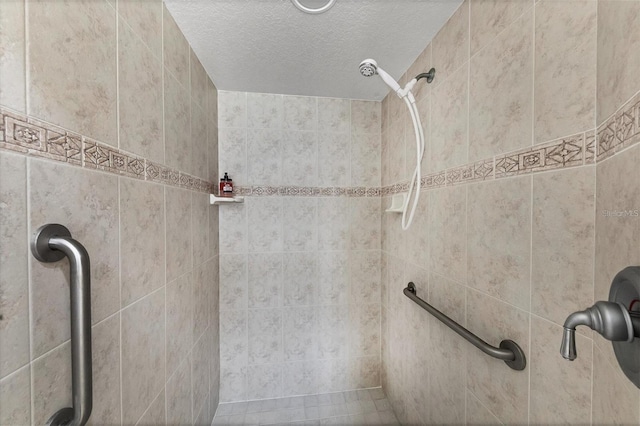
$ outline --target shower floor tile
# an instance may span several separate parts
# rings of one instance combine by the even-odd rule
[[[359,390],[322,394],[233,403],[220,403],[212,424],[217,425],[350,425],[356,426],[367,425],[399,425],[390,404],[381,388],[373,388]]]

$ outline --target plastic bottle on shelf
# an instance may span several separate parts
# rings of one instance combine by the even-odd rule
[[[230,179],[227,172],[225,172],[224,177],[220,179],[220,186],[219,195],[221,196],[232,197],[233,195],[233,183],[231,177]]]

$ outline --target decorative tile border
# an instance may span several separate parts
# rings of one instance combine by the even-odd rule
[[[639,142],[640,140],[640,92],[630,100],[616,113],[598,127],[597,132],[597,161],[601,161]]]
[[[381,194],[381,188],[373,187],[309,187],[287,186],[237,186],[233,188],[235,194],[241,196],[280,196],[313,197],[379,197]]]
[[[89,169],[98,170],[138,179],[151,181],[201,192],[210,193],[214,185],[210,182],[150,161],[59,127],[0,107],[0,148],[31,156],[45,158]]]

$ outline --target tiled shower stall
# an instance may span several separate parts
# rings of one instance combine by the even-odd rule
[[[465,0],[401,78],[400,84],[433,66],[437,76],[430,86],[420,81],[414,90],[426,137],[421,197],[413,226],[403,233],[398,213],[385,213],[394,194],[406,191],[415,160],[415,139],[405,105],[391,93],[382,102],[223,90],[219,92],[161,0],[0,0],[0,425],[42,424],[55,410],[71,404],[68,283],[67,263],[43,265],[30,256],[29,237],[43,223],[64,223],[91,254],[94,385],[93,424],[210,424],[215,414],[249,424],[283,421],[272,408],[311,407],[286,420],[315,422],[324,411],[332,424],[366,424],[372,417],[352,413],[349,403],[396,416],[402,424],[640,424],[640,392],[620,371],[609,341],[579,328],[577,360],[568,363],[558,352],[565,317],[607,297],[611,280],[622,267],[640,264],[640,218],[635,214],[609,214],[640,210],[640,0]],[[510,370],[500,361],[485,356],[401,294],[408,281],[415,282],[418,295],[492,344],[509,337],[519,343],[528,359],[525,371]],[[210,207],[208,196],[222,173],[228,171],[245,203]]]

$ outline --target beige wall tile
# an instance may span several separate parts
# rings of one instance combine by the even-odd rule
[[[317,252],[296,252],[290,253],[283,257],[283,306],[309,306],[317,304],[318,277]]]
[[[431,106],[431,136],[429,142],[429,168],[431,172],[442,170],[446,168],[466,163],[468,156],[468,111],[469,105],[468,82],[468,67],[464,66],[459,69],[444,82],[433,89],[433,96]],[[393,177],[394,164],[391,163],[391,172]],[[474,76],[474,81],[479,77]]]
[[[318,135],[318,184],[321,186],[345,186],[349,185],[350,167],[350,133],[326,133],[320,132]]]
[[[379,134],[381,130],[380,116],[381,112],[381,106],[380,102],[366,101],[359,101],[351,100],[351,133],[368,133]]]
[[[595,207],[595,167],[586,167],[563,171],[534,175],[533,180],[533,234],[531,311],[558,324],[563,324],[568,314],[582,309],[593,304],[593,274],[595,223],[594,211]]]
[[[602,123],[640,89],[640,82],[636,79],[637,71],[640,67],[640,34],[637,30],[640,24],[640,3],[634,1],[604,0],[598,2],[597,21],[598,52],[597,87],[597,124]]]
[[[433,67],[437,69],[438,77],[437,85],[448,79],[456,69],[468,60],[469,56],[469,0],[465,0],[434,38],[432,42]]]
[[[282,156],[283,134],[282,130],[258,129],[252,129],[247,132],[247,155],[248,183],[255,185],[282,185],[282,180],[283,160]]]
[[[215,273],[213,269],[216,264],[210,260],[195,268],[194,273],[193,296],[193,331],[194,341],[200,338],[205,332],[209,324],[211,316],[210,312],[211,306],[211,292],[214,291],[214,285]]]
[[[317,106],[318,98],[301,96],[283,96],[283,128],[286,129],[301,131],[314,131],[317,129],[318,117],[318,108]]]
[[[246,133],[245,129],[227,129],[221,128],[219,131],[218,151],[219,177],[217,174],[214,184],[218,184],[220,179],[226,171],[233,180],[235,185],[244,185],[249,184],[247,172],[247,156]],[[217,187],[215,192],[218,193]]]
[[[579,132],[594,127],[595,119],[595,94],[593,88],[596,83],[596,11],[597,5],[595,1],[577,1],[559,2],[544,0],[537,3],[535,9],[535,115],[534,130],[536,143],[546,141]]]
[[[283,235],[284,251],[294,252],[307,251],[316,251],[318,247],[318,200],[314,198],[297,197],[283,198],[282,222],[287,225],[283,227]]]
[[[94,395],[92,412],[88,424],[99,425],[120,423],[121,415],[121,402],[120,363],[120,315],[114,315],[93,327],[92,334],[92,350],[93,390]]]
[[[131,0],[117,0],[117,9],[120,16],[126,23],[138,36],[144,42],[157,58],[160,58],[162,53],[162,44],[163,6],[161,0],[147,0],[143,1]]]
[[[207,125],[207,117],[205,111],[192,101],[191,108],[191,139],[192,156],[190,173],[201,178],[207,178],[209,174],[208,161],[209,143]]]
[[[351,241],[351,249],[380,249],[380,232],[381,223],[380,200],[377,198],[354,198],[350,199],[351,212],[350,217]]]
[[[118,199],[118,177],[102,174],[39,160],[30,160],[29,184],[30,188],[30,226],[33,231],[48,223],[60,223],[67,227],[75,239],[83,244],[91,257],[92,299],[92,320],[94,324],[116,312],[120,306],[119,298]],[[32,357],[36,357],[57,346],[69,338],[69,316],[68,263],[46,264],[33,260],[30,267],[31,284],[32,340]]]
[[[164,133],[165,163],[170,166],[182,171],[191,172],[193,167],[192,155],[193,151],[193,140],[191,139],[190,118],[191,114],[189,96],[189,91],[183,86],[169,73],[164,72],[164,118],[165,128]]]
[[[466,406],[466,423],[476,425],[493,425],[500,424],[500,422],[473,394],[467,390],[466,395],[467,395]]]
[[[282,179],[283,185],[311,186],[317,186],[318,154],[318,136],[316,132],[306,131],[287,131],[283,132],[282,151],[283,162]]]
[[[32,391],[33,398],[32,405],[32,414],[33,424],[45,424],[46,420],[62,408],[72,406],[73,403],[71,391],[72,384],[71,377],[71,349],[70,342],[67,342],[33,362],[31,371]]]
[[[381,161],[380,155],[381,151],[381,145],[380,136],[376,134],[353,133],[351,136],[351,173],[350,186],[359,186],[378,187],[381,183],[380,171]]]
[[[248,246],[249,252],[275,252],[282,251],[283,247],[283,222],[282,209],[283,201],[281,197],[271,198],[251,198],[246,200],[245,203],[247,209],[248,233]]]
[[[219,241],[221,254],[230,253],[246,253],[248,233],[247,226],[247,206],[250,201],[248,199],[245,204],[235,204],[227,206],[223,209],[219,209]],[[215,211],[215,207],[211,209]]]
[[[207,108],[208,98],[207,87],[209,79],[206,71],[197,56],[192,49],[189,49],[190,71],[190,77],[191,99],[197,105],[204,110]]]
[[[0,424],[13,425],[20,425],[29,424],[31,420],[31,401],[30,368],[31,367],[27,366],[0,380]]]
[[[193,267],[198,266],[210,258],[209,241],[209,234],[208,230],[209,224],[209,210],[215,208],[210,206],[208,194],[195,192],[191,192],[192,218],[193,263]]]
[[[466,200],[467,188],[463,187],[435,190],[430,194],[429,205],[429,234],[431,243],[429,255],[430,259],[430,270],[451,278],[460,283],[466,283],[467,246],[466,223]]]
[[[246,309],[248,305],[247,296],[248,292],[247,269],[247,258],[246,254],[235,254],[231,255],[220,255],[220,291],[219,293],[221,309]]]
[[[121,258],[121,306],[125,306],[157,289],[164,285],[165,281],[164,271],[162,267],[165,261],[165,252],[164,229],[165,225],[164,204],[164,190],[162,186],[130,179],[120,178],[120,225],[122,229],[120,242]]]
[[[274,94],[247,93],[247,125],[249,128],[272,129],[282,129],[283,123],[283,96]]]
[[[529,391],[529,375],[526,371],[516,371],[509,368],[501,361],[491,358],[473,347],[469,347],[467,365],[467,385],[470,391],[492,412],[505,424],[527,423]],[[529,314],[519,309],[470,289],[467,298],[467,325],[468,329],[496,347],[502,339],[509,339],[515,341],[521,348],[529,359]]]
[[[116,106],[116,30],[115,9],[105,2],[85,1],[78,2],[66,0],[57,2],[42,2],[30,3],[28,9],[29,46],[27,50],[28,60],[29,114],[36,116],[117,147]],[[66,78],[69,69],[73,69],[73,78]],[[65,22],[69,25],[60,26],[59,22]]]
[[[122,343],[122,414],[124,423],[134,423],[140,418],[159,392],[163,389],[165,381],[165,350],[164,346],[165,326],[165,290],[161,289],[123,310],[121,315]]]
[[[18,156],[1,153],[0,158],[0,214],[0,236],[2,240],[0,247],[0,292],[2,296],[2,320],[0,328],[0,377],[4,377],[29,362],[29,301],[27,245],[28,241],[26,217],[27,211],[26,160]],[[10,383],[18,383],[16,378]],[[14,412],[11,417],[19,414]]]
[[[1,4],[0,16],[0,49],[3,53],[0,59],[0,74],[3,78],[0,82],[0,104],[5,105],[22,112],[26,111],[25,92],[25,10],[25,0],[5,1]]]
[[[467,278],[469,286],[524,309],[529,309],[530,299],[531,231],[531,177],[522,177],[488,182],[470,186],[468,193],[468,249]]]
[[[499,35],[493,42],[471,59],[470,70],[469,105],[469,160],[474,161],[519,148],[531,145],[532,139],[533,54],[533,10],[531,9]]]
[[[349,222],[343,219],[349,215],[349,199],[336,197],[332,198],[318,198],[318,246],[319,250],[345,250],[348,248],[350,239],[349,226]]]
[[[191,362],[188,357],[181,364],[177,371],[171,376],[167,382],[166,392],[167,424],[183,425],[192,424],[192,392]]]
[[[531,394],[530,421],[534,424],[549,424],[554,423],[577,424],[588,424],[590,420],[592,369],[592,341],[580,336],[576,336],[579,355],[575,361],[570,362],[562,358],[558,352],[558,344],[561,339],[563,328],[532,315],[531,332],[531,355],[529,365],[531,369]]]
[[[119,120],[119,126],[120,148],[164,164],[163,127],[162,103],[163,99],[162,70],[160,62],[123,21],[120,21],[118,31],[119,37],[118,48]]]
[[[218,109],[219,113],[218,118],[218,126],[221,128],[243,128],[247,126],[247,92],[236,92],[220,91],[218,94]]]
[[[152,403],[143,416],[139,419],[138,425],[145,426],[152,426],[166,423],[165,406],[165,391],[163,390],[156,398]]]
[[[494,40],[497,35],[505,29],[526,10],[533,6],[533,0],[470,0],[470,32],[471,56],[475,55],[478,51]]]
[[[166,281],[169,282],[191,270],[193,266],[193,242],[190,230],[192,225],[192,215],[191,194],[187,190],[165,187],[166,237],[167,246],[166,251],[166,257],[167,261],[166,270]]]
[[[350,101],[347,99],[325,98],[318,98],[318,130],[322,132],[329,132],[348,133],[350,130]]]
[[[190,88],[190,48],[188,43],[184,36],[166,7],[163,4],[163,50],[164,66],[171,74],[182,86],[187,92]]]
[[[207,335],[203,335],[195,344],[192,351],[191,366],[192,387],[191,391],[192,397],[192,411],[194,418],[194,423],[196,415],[205,407],[208,411],[208,400],[210,372],[209,371],[209,358],[211,355],[211,344]]]
[[[167,296],[166,305],[166,316],[167,320],[166,331],[166,370],[169,377],[175,372],[188,356],[193,344],[193,331],[194,327],[193,320],[194,292],[193,288],[194,282],[194,273],[189,273],[182,276],[175,281],[167,284],[166,291]]]

